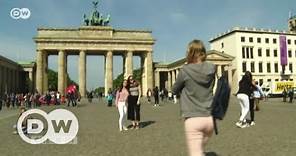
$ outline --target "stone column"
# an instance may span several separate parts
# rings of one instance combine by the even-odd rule
[[[58,54],[58,90],[63,96],[65,92],[65,83],[64,85],[65,81],[65,52],[62,50],[60,50]]]
[[[65,51],[65,67],[64,71],[65,75],[64,82],[64,88],[65,90],[68,86],[68,79],[69,75],[67,71],[67,63],[68,65],[67,60],[67,54]]]
[[[33,93],[33,71],[29,71],[29,92]]]
[[[171,71],[168,71],[168,84],[167,88],[168,86],[167,90],[170,91],[171,91],[172,84]]]
[[[43,63],[43,57],[42,52],[41,50],[37,50],[36,71],[36,88],[39,93],[43,93],[43,66],[44,68]]]
[[[160,72],[159,71],[155,71],[155,87],[158,86],[156,87],[160,88]]]
[[[80,50],[79,59],[79,90],[82,97],[85,97],[86,95],[86,53],[83,49],[81,52]]]
[[[217,65],[217,73],[218,77],[222,76],[222,65]]]
[[[172,86],[174,84],[176,79],[175,70],[172,70]]]
[[[176,69],[176,80],[177,78],[179,73],[179,69]]]
[[[125,66],[126,62],[126,58],[125,54],[122,55],[123,61],[122,68],[123,66],[122,71],[124,79],[128,78],[126,76],[126,71],[125,73],[126,69]]]
[[[232,86],[232,69],[230,65],[228,65],[227,68],[228,75],[228,79],[230,87]]]
[[[125,64],[125,69],[124,76],[126,79],[129,75],[133,75],[133,52],[131,51],[127,51],[125,55],[125,62],[124,60]]]
[[[43,52],[43,61],[44,59],[43,66],[43,75],[44,73],[43,80],[43,93],[47,92],[48,90],[48,54],[45,52]]]
[[[145,66],[147,59],[146,60],[146,56],[144,53],[141,57],[141,67],[140,65],[141,69],[141,81],[142,81],[141,85],[141,89],[142,95],[146,95],[145,92],[146,94],[145,90],[147,89],[146,74],[145,70],[146,70]]]
[[[113,89],[113,55],[112,51],[108,51],[106,54],[105,59],[105,96],[107,95],[109,88]]]
[[[153,75],[154,77],[153,70],[153,64],[152,51],[148,51],[146,54],[145,62],[144,67],[145,65],[145,79],[146,87],[143,91],[145,92],[143,93],[146,93],[148,88],[153,89],[154,86],[153,81]]]

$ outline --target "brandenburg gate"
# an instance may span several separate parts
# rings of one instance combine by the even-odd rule
[[[109,88],[113,89],[113,55],[119,55],[123,57],[123,72],[126,79],[128,75],[133,75],[133,56],[138,56],[141,58],[142,80],[142,93],[146,93],[148,88],[153,88],[153,57],[152,59],[153,47],[155,40],[152,36],[151,31],[127,30],[122,30],[114,29],[110,26],[91,26],[87,25],[74,29],[39,28],[38,27],[37,35],[34,39],[36,43],[37,54],[36,90],[41,93],[48,91],[48,75],[47,77],[48,59],[48,55],[58,55],[58,91],[63,94],[65,93],[67,76],[67,56],[72,55],[79,55],[79,65],[77,70],[79,71],[79,90],[82,97],[86,97],[86,55],[101,55],[105,57],[104,69],[105,83],[105,96]]]

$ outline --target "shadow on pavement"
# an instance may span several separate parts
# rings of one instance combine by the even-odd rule
[[[213,152],[207,152],[206,151],[205,156],[219,156],[217,153]]]
[[[145,121],[140,123],[140,127],[144,128],[145,127],[155,123],[155,121]]]

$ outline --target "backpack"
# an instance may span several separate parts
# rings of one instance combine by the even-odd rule
[[[212,106],[212,111],[211,113],[213,117],[214,123],[215,133],[218,134],[217,126],[216,123],[216,119],[223,120],[228,108],[231,91],[229,84],[228,79],[223,73],[222,76],[219,78],[217,82],[217,86],[213,101]]]

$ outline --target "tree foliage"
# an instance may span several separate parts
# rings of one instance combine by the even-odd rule
[[[48,82],[49,90],[52,91],[57,91],[58,87],[58,73],[55,71],[51,69],[48,69]],[[77,83],[70,78],[68,74],[67,75],[67,86],[71,84],[73,84],[77,86],[78,87],[79,87]]]
[[[113,80],[113,89],[115,89],[119,87],[120,87],[120,86],[122,83],[124,79],[124,75],[122,72],[121,74],[117,76],[117,78]],[[138,82],[141,84],[142,78],[142,72],[140,67],[139,69],[133,70],[133,78]]]

